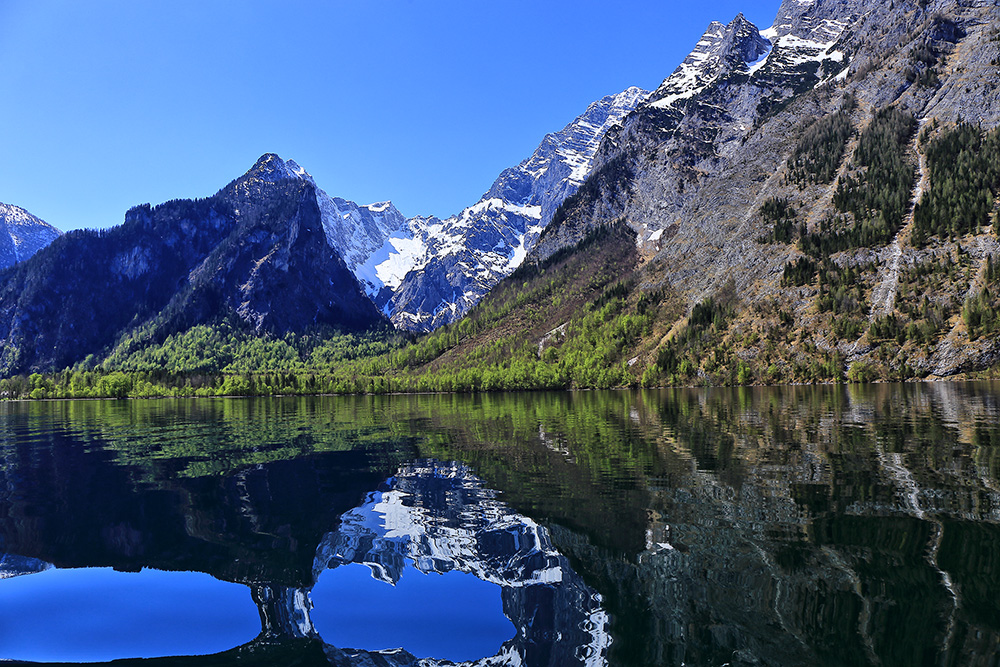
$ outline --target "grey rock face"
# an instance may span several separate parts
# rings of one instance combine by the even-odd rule
[[[59,230],[21,208],[8,204],[0,203],[0,270],[29,258],[42,248],[46,246],[62,234]]]
[[[992,61],[999,56],[996,38],[997,5],[994,0],[940,0],[922,3],[851,0],[784,0],[772,27],[759,32],[740,16],[725,26],[713,23],[685,62],[617,129],[609,132],[595,158],[591,176],[581,190],[586,196],[568,200],[526,260],[539,261],[580,240],[589,230],[624,218],[635,231],[637,242],[650,261],[645,275],[649,284],[669,284],[694,305],[732,277],[745,304],[781,294],[780,280],[785,264],[800,254],[793,244],[761,244],[757,240],[769,230],[757,212],[769,197],[788,198],[811,226],[830,214],[836,183],[798,188],[787,180],[785,163],[805,129],[818,118],[840,109],[847,94],[858,102],[851,118],[857,131],[863,129],[878,110],[892,104],[924,121],[955,122],[959,117],[981,123],[985,129],[1000,124],[1000,71]],[[937,66],[940,83],[931,87],[914,83],[905,73],[915,63],[911,54],[929,41],[945,56]],[[927,367],[937,373],[965,367],[946,345]],[[850,251],[836,261],[857,264]],[[912,161],[916,164],[920,148],[914,140]],[[802,301],[799,315],[809,318],[808,306]],[[841,349],[846,356],[861,350]]]

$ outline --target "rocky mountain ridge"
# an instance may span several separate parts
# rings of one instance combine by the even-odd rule
[[[589,173],[591,162],[605,134],[616,125],[649,94],[633,86],[617,95],[609,95],[591,104],[585,112],[561,130],[547,135],[532,155],[520,164],[504,171],[478,203],[449,218],[415,217],[388,235],[383,245],[354,270],[376,303],[399,328],[427,331],[458,319],[521,263],[563,200],[574,193]]]

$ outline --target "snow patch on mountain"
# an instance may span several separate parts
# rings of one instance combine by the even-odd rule
[[[62,232],[24,209],[13,205],[0,203],[0,269],[26,260],[60,236]]]
[[[754,61],[747,63],[748,67],[748,72],[751,76],[765,65],[769,57],[773,51],[774,44],[771,37],[764,35],[765,31],[761,31],[761,35],[768,43],[768,45],[764,52]]]

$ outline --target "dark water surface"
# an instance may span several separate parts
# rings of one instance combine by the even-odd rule
[[[156,665],[440,665],[1000,665],[1000,383],[889,386],[417,396],[0,404],[0,659]]]

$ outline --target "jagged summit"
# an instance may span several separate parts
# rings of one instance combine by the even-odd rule
[[[274,153],[264,153],[246,173],[243,178],[248,178],[257,179],[269,182],[276,182],[280,180],[298,177],[298,174],[292,169],[290,165],[299,166],[292,162],[287,162]]]
[[[754,62],[767,52],[771,46],[770,41],[760,35],[758,28],[740,12],[726,27],[723,38],[722,47],[723,52],[732,55],[734,64],[745,64]]]
[[[771,50],[772,43],[760,34],[757,28],[740,13],[727,25],[717,22],[712,22],[692,51],[678,67],[648,99],[652,106],[660,108],[672,107],[679,101],[691,98],[725,75],[734,71],[745,71]]]

